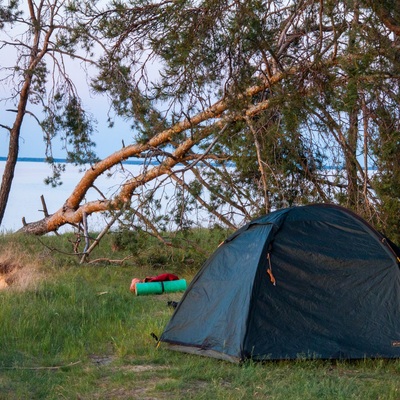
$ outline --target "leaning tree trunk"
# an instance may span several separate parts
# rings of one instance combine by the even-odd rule
[[[41,23],[35,14],[34,2],[28,1],[29,12],[33,28],[32,46],[30,52],[29,63],[26,68],[23,83],[19,97],[15,120],[10,132],[10,139],[8,156],[3,175],[0,191],[0,225],[4,216],[11,188],[19,152],[19,144],[20,132],[23,121],[25,115],[34,72],[46,53],[50,42],[50,38],[55,28],[52,23],[48,30],[41,46],[39,46],[41,34]]]
[[[119,193],[112,199],[81,203],[90,188],[98,177],[112,167],[129,158],[142,153],[150,149],[161,147],[169,143],[178,135],[194,126],[199,126],[202,122],[213,119],[217,120],[213,126],[222,128],[227,122],[237,119],[242,119],[253,116],[269,107],[269,100],[264,101],[255,105],[249,105],[242,116],[232,115],[225,116],[224,112],[228,109],[228,103],[223,99],[189,119],[181,121],[154,136],[145,143],[126,146],[96,164],[86,171],[84,175],[62,207],[53,214],[35,222],[24,224],[20,231],[31,234],[40,235],[55,231],[60,227],[66,224],[79,224],[82,220],[84,214],[89,215],[93,213],[119,209],[129,203],[134,192],[138,188],[164,174],[170,174],[174,166],[184,161],[190,150],[202,140],[212,134],[213,130],[208,127],[201,128],[197,135],[193,135],[182,142],[175,150],[171,156],[166,158],[161,164],[140,175],[135,177],[124,183]],[[263,84],[254,86],[248,89],[242,96],[249,98],[281,80],[289,73],[295,70],[291,70],[284,73],[278,73]]]
[[[29,92],[32,80],[31,75],[27,73],[20,95],[16,118],[14,122],[13,126],[10,130],[10,137],[8,155],[3,174],[0,190],[0,225],[2,222],[8,201],[18,157],[19,151],[19,142],[20,132],[28,100]]]
[[[8,201],[14,175],[15,168],[17,161],[19,149],[19,130],[12,129],[10,132],[10,138],[8,154],[7,160],[5,166],[3,173],[1,185],[0,190],[0,225],[3,219]]]

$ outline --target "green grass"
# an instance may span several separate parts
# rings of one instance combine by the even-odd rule
[[[157,346],[150,333],[160,335],[172,312],[167,305],[167,300],[179,300],[181,294],[136,297],[128,291],[131,279],[171,271],[189,280],[199,267],[202,256],[177,250],[163,248],[153,242],[138,249],[137,256],[118,266],[105,262],[80,267],[78,260],[50,250],[38,243],[36,238],[0,237],[0,265],[13,262],[24,271],[33,269],[40,278],[23,288],[0,290],[0,399],[225,399],[250,399],[400,399],[400,360],[365,360],[354,362],[307,361],[303,360],[236,365],[212,359],[172,352]],[[100,246],[97,254],[92,257],[122,259],[130,250],[123,248],[112,254],[110,248],[114,239],[110,238]],[[68,252],[68,242],[65,237],[43,238],[49,247],[58,246]],[[189,255],[195,261],[187,263]],[[152,264],[157,255],[159,263]]]

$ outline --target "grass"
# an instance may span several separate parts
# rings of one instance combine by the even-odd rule
[[[155,242],[135,243],[136,249],[121,245],[121,240],[111,236],[102,244],[93,258],[103,259],[101,263],[82,266],[75,259],[49,249],[57,246],[68,252],[71,238],[66,236],[43,238],[46,247],[32,237],[4,236],[0,238],[0,269],[7,272],[11,285],[0,293],[0,399],[225,399],[247,399],[252,398],[275,399],[400,399],[400,360],[362,360],[357,362],[304,360],[258,363],[248,362],[240,366],[212,359],[172,352],[157,346],[150,333],[160,335],[173,311],[166,305],[169,300],[179,301],[181,294],[136,297],[128,291],[131,279],[168,271],[190,280],[205,256],[193,252],[161,247]],[[119,265],[105,262],[103,258],[121,259],[135,252],[136,256]],[[112,255],[110,250],[116,241],[119,247]],[[197,244],[203,239],[198,232]]]

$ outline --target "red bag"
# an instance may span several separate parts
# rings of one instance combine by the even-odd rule
[[[179,280],[179,277],[173,274],[167,273],[165,273],[160,275],[152,277],[146,277],[144,280],[144,282],[155,282],[170,281]]]
[[[160,275],[152,277],[147,277],[143,280],[136,278],[133,279],[130,286],[130,292],[135,293],[136,284],[138,283],[149,282],[159,282],[168,281],[179,280],[179,277],[173,274],[167,273],[165,273]]]

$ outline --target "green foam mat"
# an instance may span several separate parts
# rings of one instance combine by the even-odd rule
[[[170,281],[156,282],[136,283],[135,294],[138,295],[159,294],[166,293],[170,293],[174,292],[185,291],[187,286],[185,279]]]

